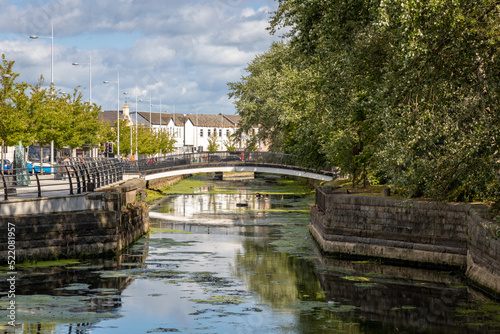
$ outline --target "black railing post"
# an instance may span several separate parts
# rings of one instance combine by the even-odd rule
[[[101,161],[97,160],[95,162],[96,173],[96,177],[97,181],[96,182],[96,188],[100,188],[101,186],[101,175],[100,162]]]
[[[42,197],[41,192],[41,188],[40,181],[38,175],[38,173],[34,173],[36,178],[38,191],[38,197],[40,198]]]
[[[4,198],[6,202],[8,199],[8,189],[4,174],[4,171],[1,171],[2,180],[4,187]]]
[[[70,195],[74,195],[72,180],[71,174],[69,169],[68,166],[63,166],[65,167],[69,182],[70,190]]]
[[[84,173],[85,174],[84,179],[86,178],[86,182],[84,184],[85,189],[84,191],[86,192],[88,188],[88,186],[91,182],[91,179],[89,171],[86,163],[83,163],[81,166]]]
[[[81,186],[79,171],[78,165],[76,164],[73,165],[73,170],[75,174],[77,182],[77,194],[81,194],[82,191]]]
[[[115,165],[116,161],[112,161],[110,165],[111,181],[111,183],[115,183],[116,182],[116,178]]]
[[[110,181],[109,176],[109,160],[106,160],[105,164],[104,162],[103,165],[103,172],[105,176],[105,185],[109,185]]]

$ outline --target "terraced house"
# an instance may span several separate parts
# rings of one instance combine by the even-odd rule
[[[141,111],[131,113],[128,105],[124,105],[123,110],[123,117],[135,124],[137,115],[137,123],[142,125],[149,126],[155,129],[162,129],[172,133],[176,141],[176,153],[191,152],[199,152],[208,150],[209,140],[211,136],[215,137],[218,145],[218,151],[226,151],[226,144],[231,140],[231,136],[239,129],[238,124],[240,120],[240,116],[236,115],[212,114],[187,114],[165,113]],[[234,142],[237,150],[244,150],[249,137],[245,135],[238,137]],[[258,143],[258,150],[263,150],[266,148],[260,143]],[[258,133],[258,127],[252,130]]]

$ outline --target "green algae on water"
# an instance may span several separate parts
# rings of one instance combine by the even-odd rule
[[[229,304],[238,305],[244,302],[244,299],[242,298],[237,297],[233,296],[213,296],[206,299],[190,299],[190,301],[197,303],[203,304],[222,305]]]
[[[107,319],[120,318],[120,315],[108,312],[99,312],[96,306],[91,304],[87,296],[61,296],[39,295],[16,295],[16,323],[52,323],[56,324],[63,323],[95,323]],[[2,317],[7,310],[0,310],[0,314]]]
[[[172,233],[189,234],[193,234],[193,232],[186,231],[175,229],[156,228],[150,228],[150,232],[151,234],[164,233]]]
[[[326,311],[335,313],[346,312],[350,312],[357,309],[358,307],[351,305],[342,305],[338,303],[331,301],[327,302],[319,301],[299,301],[294,305],[290,305],[286,306],[287,308],[300,310],[305,313],[312,313],[318,311]]]
[[[210,182],[206,180],[199,177],[191,177],[182,180],[173,185],[169,187],[162,188],[162,191],[167,194],[189,194],[197,192],[200,189],[210,184]]]
[[[31,261],[33,262],[28,261],[23,263],[17,264],[16,263],[16,268],[44,268],[61,266],[65,266],[79,264],[80,262],[79,260],[73,259],[63,259],[65,260],[43,261]]]

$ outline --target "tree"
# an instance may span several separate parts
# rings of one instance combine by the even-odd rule
[[[258,124],[263,130],[259,138],[269,140],[272,150],[296,154],[301,162],[313,161],[317,163],[324,159],[351,174],[353,181],[373,173],[386,178],[408,196],[425,196],[442,200],[499,199],[500,160],[499,133],[499,51],[500,29],[497,20],[500,11],[496,1],[486,0],[475,2],[438,0],[423,2],[416,0],[366,1],[280,0],[278,8],[271,20],[270,30],[273,34],[285,26],[287,42],[274,44],[268,52],[255,58],[246,69],[250,74],[236,83],[229,83],[231,94],[242,118],[242,132]]]
[[[219,146],[217,142],[217,135],[215,131],[209,136],[208,141],[208,146],[207,150],[210,152],[214,152],[218,151],[219,147]]]
[[[156,136],[158,144],[158,152],[161,154],[167,154],[173,152],[175,149],[176,140],[173,135],[173,134],[164,129],[161,129],[156,132]]]
[[[224,145],[226,151],[228,151],[233,152],[231,151],[236,151],[236,146],[239,139],[234,133],[230,135],[229,135],[227,139],[223,141],[223,145]]]
[[[64,96],[62,102],[66,104],[68,119],[64,140],[64,145],[74,147],[81,147],[84,145],[96,146],[100,143],[105,141],[102,137],[106,137],[107,127],[104,123],[99,120],[100,107],[94,104],[91,104],[82,100],[82,93],[76,87],[72,95],[68,94]]]
[[[27,111],[28,99],[26,92],[28,85],[24,83],[15,83],[15,79],[20,75],[13,72],[14,61],[8,61],[3,53],[2,55],[2,64],[0,64],[0,81],[2,87],[0,91],[0,139],[2,142],[2,150],[1,159],[4,160],[4,145],[12,146],[19,143],[19,141],[30,142],[30,137],[28,125]],[[3,162],[1,167],[3,170]]]

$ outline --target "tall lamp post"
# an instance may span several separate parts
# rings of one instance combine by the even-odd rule
[[[54,41],[53,34],[53,23],[51,20],[51,36],[49,37],[43,37],[36,35],[31,35],[30,38],[33,39],[50,39],[51,41],[51,84],[55,83],[54,82],[53,67],[53,39]],[[55,142],[51,141],[51,146],[50,151],[51,149],[50,156],[50,160],[51,166],[54,162],[54,143]],[[43,148],[42,151],[43,153]]]
[[[130,129],[130,156],[132,159],[133,151],[133,141],[132,136],[133,138],[133,133],[132,128],[134,127],[129,125]],[[128,92],[125,92],[122,94],[127,95],[128,95]],[[129,121],[131,122],[130,112],[129,115]],[[126,105],[127,103],[127,97],[125,103]],[[133,121],[132,124],[133,126]]]
[[[75,66],[84,65],[89,65],[89,103],[92,104],[92,66],[92,62],[91,55],[90,53],[89,59],[89,63],[82,63],[74,62],[71,64]]]
[[[137,85],[135,88],[135,117],[136,139],[136,149],[135,153],[137,159],[138,157],[138,123],[137,119],[138,109],[138,102]]]
[[[4,91],[4,101],[1,101],[6,104],[6,98],[7,100],[6,93],[6,83],[12,76],[9,74],[2,74],[1,79],[2,77],[2,84]],[[1,171],[4,172],[4,162],[3,164],[4,158],[4,142],[2,139],[1,150],[2,148],[1,157],[1,162],[2,160],[1,167]]]
[[[120,118],[119,115],[120,98],[119,79],[119,71],[117,75],[117,81],[115,82],[105,81],[102,83],[107,84],[111,84],[116,83],[117,85],[117,152],[118,158],[120,155],[120,127],[119,122]]]

